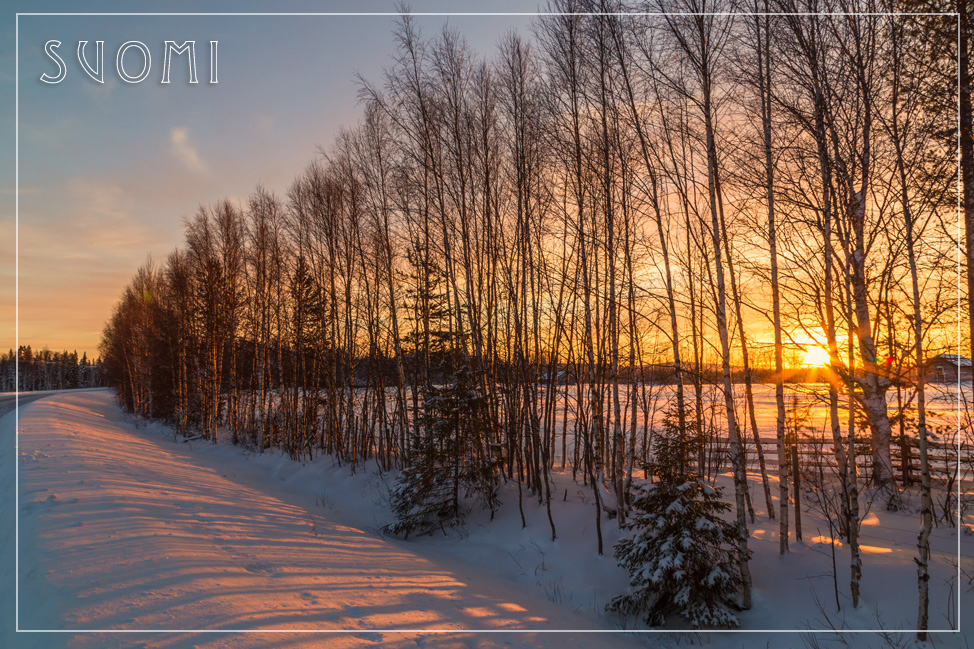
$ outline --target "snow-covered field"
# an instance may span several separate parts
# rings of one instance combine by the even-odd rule
[[[957,444],[958,414],[963,421],[968,409],[974,409],[974,385],[965,382],[961,391],[953,384],[927,384],[927,424],[933,441],[953,447]],[[802,413],[801,426],[803,443],[808,444],[815,440],[830,449],[832,443],[829,423],[828,388],[825,383],[784,384],[785,407]],[[624,430],[629,427],[632,399],[640,403],[636,419],[637,447],[642,450],[642,432],[645,425],[650,429],[660,424],[662,408],[675,400],[675,388],[669,385],[647,385],[643,394],[644,387],[620,385],[620,396]],[[774,384],[753,384],[753,394],[756,420],[768,466],[776,468],[776,408]],[[577,397],[577,386],[557,386],[557,395],[554,409],[556,440],[553,450],[555,465],[561,464],[561,437],[566,433],[569,462],[574,438],[574,415]],[[705,386],[703,394],[704,418],[725,435],[726,419],[723,393],[719,386]],[[734,385],[738,422],[745,427],[749,465],[756,469],[757,457],[751,435],[743,383]],[[904,389],[901,394],[903,405],[915,417],[916,397],[914,392]],[[896,389],[891,389],[886,394],[890,417],[900,412]],[[844,422],[847,415],[845,396],[840,396],[840,417]],[[648,419],[642,412],[643,397],[651,407]],[[898,449],[898,426],[894,426],[893,446]],[[391,415],[395,406],[390,388],[389,411]],[[693,391],[688,385],[687,397],[692,405]],[[972,467],[965,465],[961,469],[969,476]],[[959,441],[969,444],[974,440],[967,437]],[[859,431],[864,439],[869,435],[866,431]],[[942,455],[931,449],[936,459]],[[938,458],[935,469],[942,468]],[[914,449],[914,466],[917,453]],[[785,426],[795,426],[792,421]],[[660,409],[653,414],[653,407]]]
[[[863,525],[863,603],[853,612],[848,601],[847,552],[835,547],[840,612],[833,591],[833,564],[827,524],[809,510],[802,515],[806,544],[794,544],[792,554],[779,558],[776,521],[766,520],[762,498],[754,497],[759,517],[752,529],[754,608],[740,615],[746,633],[512,633],[507,630],[613,630],[638,624],[602,614],[606,602],[626,589],[627,576],[610,554],[618,533],[615,520],[603,520],[606,556],[597,556],[591,492],[560,474],[551,507],[559,538],[552,542],[545,509],[525,496],[526,528],[522,529],[515,485],[502,491],[504,506],[492,523],[486,513],[474,512],[464,534],[405,541],[382,538],[375,530],[390,519],[385,501],[394,477],[380,475],[371,463],[354,474],[325,457],[300,465],[273,451],[259,456],[232,445],[177,441],[159,424],[138,426],[118,408],[110,391],[55,394],[20,408],[20,562],[14,568],[14,498],[0,499],[0,541],[3,551],[0,647],[471,646],[676,646],[690,643],[716,647],[909,646],[914,634],[799,634],[792,630],[867,629],[911,629],[916,621],[915,513],[871,511]],[[974,537],[943,526],[934,530],[930,628],[948,628],[960,616],[963,633],[935,634],[936,647],[970,647]],[[14,492],[13,413],[0,417],[0,487],[8,496]],[[159,633],[13,633],[14,573],[20,578],[19,629],[140,629]],[[275,630],[270,633],[224,633],[226,629]],[[961,553],[961,582],[956,582],[958,546]],[[294,633],[303,629],[331,630],[329,634]],[[458,630],[494,631],[469,635]]]

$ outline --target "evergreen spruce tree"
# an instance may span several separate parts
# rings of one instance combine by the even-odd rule
[[[654,626],[662,625],[670,615],[677,615],[696,628],[723,628],[740,626],[733,612],[741,584],[732,542],[736,528],[720,516],[731,509],[721,498],[721,490],[708,485],[694,471],[693,450],[700,445],[700,435],[691,412],[685,411],[686,430],[680,431],[677,405],[667,411],[661,432],[656,435],[653,460],[648,466],[654,477],[654,483],[637,485],[632,505],[632,517],[624,528],[633,532],[615,545],[615,557],[630,573],[630,592],[613,599],[606,609],[626,615],[638,615]]]
[[[473,497],[493,513],[498,506],[496,473],[492,461],[479,456],[470,441],[476,439],[486,413],[486,402],[474,388],[471,373],[465,369],[457,370],[455,380],[449,385],[432,387],[426,395],[419,433],[412,435],[409,464],[403,470],[392,493],[391,507],[396,519],[382,529],[386,533],[407,538],[411,534],[421,535],[462,526],[469,509],[467,499]]]
[[[423,389],[423,403],[419,426],[411,432],[403,470],[392,493],[391,507],[396,520],[382,528],[385,533],[406,538],[411,534],[420,535],[462,526],[470,508],[467,500],[472,497],[493,514],[498,506],[496,465],[484,448],[483,433],[489,412],[485,398],[477,389],[475,378],[461,351],[450,323],[445,275],[436,263],[426,266],[426,284],[410,294],[415,312],[425,289],[429,326],[428,332],[415,330],[405,337],[405,342],[417,358],[426,340],[431,379]],[[408,257],[413,264],[419,264],[419,254]]]
[[[79,362],[78,371],[78,387],[92,387],[89,375],[89,363],[86,352],[84,352]]]

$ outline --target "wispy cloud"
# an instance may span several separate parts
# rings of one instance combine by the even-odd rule
[[[106,180],[97,180],[81,177],[73,177],[66,184],[67,194],[75,200],[76,213],[88,220],[84,225],[93,225],[106,218],[110,219],[114,222],[127,220],[130,211],[122,204],[126,201],[125,193],[119,185],[112,181]]]
[[[171,131],[170,137],[171,153],[189,170],[201,174],[205,174],[209,172],[209,168],[199,155],[195,145],[191,140],[188,131],[187,127],[174,127]]]
[[[60,208],[70,215],[70,223],[61,225],[56,236],[47,232],[48,244],[41,244],[56,246],[61,242],[68,248],[62,254],[73,259],[110,256],[126,258],[133,246],[146,246],[152,239],[145,224],[138,219],[133,218],[135,206],[131,197],[118,184],[109,180],[75,177],[68,181],[64,195],[70,202]],[[32,244],[29,231],[21,231],[21,244]],[[51,230],[45,223],[42,228]]]
[[[103,83],[95,83],[86,77],[83,87],[86,94],[93,99],[98,101],[105,102],[111,100],[115,94],[114,91],[118,84],[114,77],[111,76],[110,70],[103,75],[104,79]]]

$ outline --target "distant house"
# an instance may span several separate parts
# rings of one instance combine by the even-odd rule
[[[543,385],[548,385],[552,383],[559,385],[566,385],[575,383],[567,370],[562,370],[557,372],[550,372],[542,376],[539,383]]]
[[[927,382],[944,383],[955,383],[959,380],[964,381],[971,381],[973,368],[971,359],[956,354],[941,354],[927,360],[925,364],[925,378]]]
[[[552,384],[564,386],[565,385],[577,385],[578,380],[573,367],[567,367],[563,365],[556,371],[551,371],[544,374],[539,378],[540,385],[548,385]]]

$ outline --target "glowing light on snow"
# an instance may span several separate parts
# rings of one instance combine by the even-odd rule
[[[870,554],[886,554],[891,553],[894,551],[890,548],[883,547],[866,545],[859,545],[860,549],[863,553]]]
[[[890,548],[860,544],[859,548],[862,553],[869,554],[888,554],[894,551]],[[810,542],[813,544],[831,544],[832,538],[828,536],[821,535],[810,538]],[[836,549],[841,548],[845,545],[836,538],[834,542]]]
[[[35,546],[21,551],[21,559],[60,592],[71,593],[70,623],[85,628],[221,628],[270,630],[293,629],[482,629],[573,628],[578,616],[497,580],[479,579],[474,587],[456,570],[385,539],[259,488],[261,472],[255,471],[250,485],[236,479],[224,466],[198,462],[203,457],[157,433],[133,434],[110,392],[77,392],[39,402],[21,415],[23,477],[21,521],[35,536]],[[332,646],[319,637],[295,638],[281,636],[261,643],[299,647]],[[25,616],[28,625],[40,625],[46,611],[35,605],[36,617]],[[208,447],[213,460],[224,448]],[[159,649],[167,644],[144,643]]]

